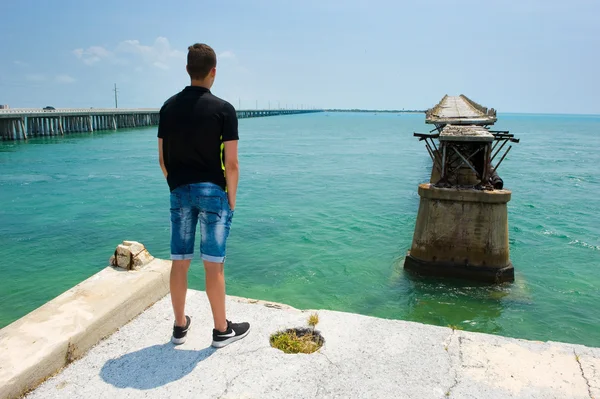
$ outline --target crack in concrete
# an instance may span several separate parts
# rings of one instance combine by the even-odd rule
[[[579,355],[573,350],[574,356],[575,354],[575,359],[579,366],[580,371],[583,378],[584,379],[587,386],[588,394],[591,399],[594,399],[592,395],[590,382],[589,381],[584,372],[583,367],[580,361]]]
[[[156,273],[160,275],[161,275],[161,279],[166,288],[170,289],[170,286],[169,282],[164,279],[166,279],[166,275],[165,274],[160,272],[156,270],[149,270],[148,272],[152,273]]]
[[[264,346],[253,350],[242,352],[235,353],[234,356],[237,356],[235,357],[242,355],[253,354],[257,352],[269,348],[265,346]]]
[[[329,363],[339,369],[341,368],[329,358],[325,353],[319,351],[316,353],[318,353],[324,356],[329,362]]]
[[[230,380],[227,381],[225,389],[223,393],[218,396],[219,399],[223,398],[228,392],[232,385],[235,381],[246,373],[247,372],[242,372],[242,373],[237,375]]]
[[[450,344],[454,335],[455,331],[453,328],[452,331],[450,335],[448,337],[444,342],[444,348],[447,352]]]
[[[462,368],[462,364],[464,364],[463,352],[462,351],[463,341],[464,337],[460,336],[458,337],[459,347],[458,345],[459,354],[459,358],[461,366]]]
[[[165,286],[165,288],[167,288],[170,292],[170,284],[169,280],[167,280],[166,274],[162,273],[161,274],[161,279],[162,279]]]
[[[462,347],[461,349],[462,341],[460,335],[457,340],[458,344],[458,350],[459,364],[455,365],[453,360],[453,356],[451,355],[449,350],[453,340],[454,335],[456,330],[453,329],[451,333],[445,342],[445,349],[448,354],[450,363],[450,370],[454,370],[454,383],[449,387],[445,393],[445,397],[450,397],[452,391],[459,383],[458,372],[458,368],[462,367],[463,360],[462,357]]]
[[[316,388],[317,386],[314,397],[316,399],[318,398],[329,397],[331,396],[331,391],[330,393],[329,388],[326,387],[326,382],[329,378],[327,374],[323,373],[317,377],[317,381],[315,382]]]
[[[319,397],[319,393],[321,389],[321,387],[318,383],[317,385],[317,388],[314,396],[315,398],[315,399]]]

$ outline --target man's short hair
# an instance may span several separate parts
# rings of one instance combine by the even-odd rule
[[[192,79],[199,80],[206,78],[206,77],[212,69],[216,67],[217,61],[215,52],[210,46],[201,43],[197,43],[188,47],[187,64],[188,73]]]

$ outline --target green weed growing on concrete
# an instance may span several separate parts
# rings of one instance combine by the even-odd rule
[[[284,331],[273,334],[270,339],[272,346],[283,351],[290,354],[295,353],[312,353],[319,349],[321,345],[313,340],[314,337],[311,331],[304,334],[299,334],[296,330],[292,329],[293,330]]]
[[[319,317],[317,313],[312,313],[307,320],[310,329],[303,328],[289,329],[284,331],[280,331],[270,336],[270,343],[272,347],[279,349],[285,353],[291,354],[304,353],[308,354],[317,351],[323,344],[323,337],[317,332],[315,332],[315,328],[319,321]]]

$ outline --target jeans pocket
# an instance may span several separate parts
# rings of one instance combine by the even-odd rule
[[[200,216],[202,223],[207,224],[213,224],[219,222],[221,219],[223,211],[223,199],[218,196],[202,196],[198,198],[198,205]]]
[[[170,194],[170,208],[173,209],[180,209],[181,207],[181,194],[177,192],[173,191]]]

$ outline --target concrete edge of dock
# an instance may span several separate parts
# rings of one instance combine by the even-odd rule
[[[170,343],[172,312],[170,298],[166,296],[55,375],[44,382],[28,395],[26,399],[98,397],[161,398],[169,397],[190,398],[329,398],[333,397],[352,398],[510,398],[587,399],[600,397],[600,349],[565,343],[530,341],[399,320],[393,320],[329,310],[301,310],[243,298],[227,297],[227,312],[235,319],[243,319],[251,324],[251,333],[242,342],[217,350],[211,347],[213,321],[206,292],[189,289],[186,306],[194,322],[185,344],[176,347]],[[307,326],[309,315],[317,312],[319,321],[316,328],[325,340],[322,349],[312,354],[286,354],[270,346],[270,335],[278,331]]]
[[[253,391],[258,395],[266,392],[262,386],[256,386],[256,372],[270,384],[282,383],[276,371],[288,366],[306,375],[325,376],[313,382],[324,385],[325,392],[337,392],[367,397],[369,389],[393,390],[401,389],[418,397],[447,397],[451,395],[485,397],[478,394],[517,394],[512,397],[564,397],[567,393],[574,397],[594,397],[600,393],[600,349],[564,343],[529,341],[486,334],[452,330],[448,328],[398,320],[389,320],[349,313],[321,310],[319,328],[327,339],[318,361],[306,363],[305,357],[290,357],[269,347],[268,335],[286,325],[290,326],[306,318],[307,310],[299,310],[287,305],[248,298],[228,296],[228,307],[234,314],[243,314],[254,323],[254,332],[245,345],[233,346],[231,355],[211,357],[218,362],[226,361],[235,354],[259,356],[258,362],[246,364],[252,369],[238,371],[231,380],[208,386],[212,391]],[[120,350],[133,354],[138,346],[153,348],[151,371],[163,372],[163,356],[169,357],[169,345],[155,345],[165,340],[164,322],[172,319],[168,297],[170,261],[155,259],[136,271],[109,266],[8,326],[0,330],[0,398],[19,398],[30,392],[33,397],[47,397],[48,392],[60,389],[62,397],[81,397],[82,392],[69,390],[89,388],[100,394],[111,384],[137,387],[135,381],[141,372],[138,368],[124,374],[118,361],[114,370],[110,367],[117,350],[115,342],[122,343]],[[188,295],[190,308],[195,310],[196,329],[210,331],[211,321],[206,294],[191,289]],[[206,347],[202,334],[193,334],[186,348],[199,350]],[[121,376],[111,375],[106,382],[97,374],[102,365]],[[82,378],[64,388],[63,375],[68,370],[69,379]],[[383,345],[377,331],[393,334]],[[224,367],[221,363],[207,363],[204,367],[220,369]],[[147,359],[142,357],[137,367],[144,369]],[[377,383],[370,388],[362,383],[362,379]],[[184,367],[185,359],[170,368]],[[177,375],[192,372],[186,368]],[[176,389],[189,389],[184,383]],[[281,385],[282,390],[297,389]],[[394,373],[389,370],[413,370]],[[97,359],[100,350],[105,356]],[[207,371],[198,366],[198,373]],[[356,381],[351,386],[343,382]]]
[[[33,389],[67,365],[84,354],[93,346],[116,331],[164,296],[169,292],[169,276],[171,261],[155,259],[143,268],[129,271],[116,267],[109,266],[35,310],[0,330],[0,398],[16,398]]]

